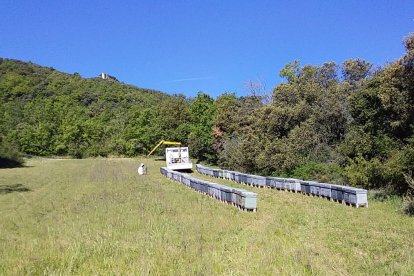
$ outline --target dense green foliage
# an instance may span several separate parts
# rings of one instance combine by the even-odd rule
[[[385,188],[392,192],[403,193],[410,190],[407,179],[411,177],[414,164],[414,35],[412,34],[404,39],[406,53],[402,58],[382,68],[373,68],[372,63],[359,59],[350,59],[339,65],[331,61],[320,66],[309,65],[301,66],[298,60],[288,63],[279,75],[287,80],[273,89],[272,102],[268,104],[262,96],[251,96],[238,99],[230,95],[224,95],[217,99],[218,110],[213,131],[219,166],[236,170],[293,177],[345,184],[368,188]]]
[[[139,88],[112,80],[104,80],[100,78],[84,79],[78,73],[68,74],[45,67],[16,60],[0,59],[0,121],[0,138],[4,149],[5,143],[26,154],[45,156],[50,155],[68,155],[80,158],[90,156],[124,155],[131,156],[148,153],[161,139],[177,141],[187,144],[188,138],[193,143],[200,143],[206,152],[197,153],[196,157],[203,159],[205,153],[212,155],[210,131],[215,110],[212,106],[215,102],[208,95],[200,94],[194,99],[187,99],[181,95],[171,96],[157,91]]]
[[[386,188],[391,192],[404,193],[411,190],[407,179],[411,179],[414,159],[414,33],[403,40],[406,52],[403,57],[383,67],[374,68],[372,64],[362,59],[349,59],[338,65],[334,62],[327,62],[321,65],[301,65],[299,59],[287,64],[280,72],[280,76],[286,80],[266,94],[262,84],[250,81],[251,95],[238,97],[234,94],[224,93],[216,99],[200,92],[192,99],[180,94],[171,96],[157,91],[139,88],[112,80],[103,80],[99,78],[86,79],[77,74],[69,74],[58,72],[54,69],[14,60],[0,59],[0,139],[26,154],[39,155],[69,155],[77,157],[117,155],[134,156],[147,153],[162,139],[181,142],[189,146],[192,157],[230,169],[267,175],[279,175],[352,185],[367,188]]]

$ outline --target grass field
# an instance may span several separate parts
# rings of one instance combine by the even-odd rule
[[[414,275],[414,218],[397,213],[398,202],[391,200],[382,201],[370,199],[368,208],[355,208],[338,204],[325,200],[287,192],[247,187],[223,180],[214,180],[229,186],[245,188],[258,193],[258,213],[246,213],[188,189],[183,185],[164,178],[158,171],[165,162],[149,159],[149,175],[137,176],[137,170],[141,159],[105,159],[63,160],[35,158],[26,161],[26,168],[0,169],[0,275],[256,275]],[[195,173],[198,178],[212,179]]]

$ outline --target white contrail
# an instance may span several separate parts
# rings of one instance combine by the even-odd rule
[[[169,81],[170,82],[177,82],[188,81],[203,80],[210,79],[214,77],[202,77],[200,78],[192,78],[180,79]]]

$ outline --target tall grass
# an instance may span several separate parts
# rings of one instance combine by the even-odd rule
[[[352,208],[317,198],[286,192],[248,187],[223,180],[214,180],[229,186],[247,188],[258,193],[258,213],[245,213],[188,189],[183,185],[164,178],[158,171],[164,162],[150,159],[148,175],[138,176],[137,169],[142,159],[109,159],[57,160],[36,158],[27,161],[27,168],[0,170],[0,185],[10,185],[21,184],[31,191],[0,194],[0,275],[44,274],[51,275],[208,275],[290,275],[294,274],[351,275],[365,274],[376,275],[391,274],[414,275],[414,251],[413,218],[397,213],[398,205],[393,202],[372,199],[369,208]],[[193,173],[200,178],[206,177]]]

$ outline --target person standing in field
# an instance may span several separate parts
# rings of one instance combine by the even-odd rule
[[[145,171],[145,168],[143,163],[142,162],[138,169],[138,173],[139,175],[143,175]]]

